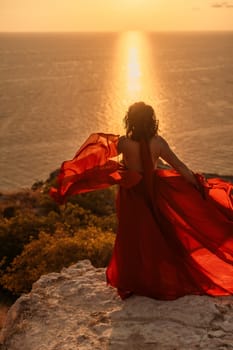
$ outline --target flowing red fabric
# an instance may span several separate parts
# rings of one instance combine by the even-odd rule
[[[118,183],[119,187],[117,202],[118,230],[111,260],[106,271],[107,283],[118,289],[121,298],[125,298],[133,294],[141,295],[159,299],[169,300],[188,294],[220,296],[220,295],[233,295],[233,205],[232,184],[219,179],[206,180],[200,175],[195,175],[200,184],[200,192],[196,189],[174,170],[153,170],[149,148],[143,140],[140,144],[142,162],[144,171],[140,173],[123,169],[119,163],[111,159],[117,155],[118,136],[105,134],[92,134],[77,153],[73,160],[63,163],[58,180],[59,185],[58,189],[51,189],[51,194],[60,204],[70,195],[106,187]]]

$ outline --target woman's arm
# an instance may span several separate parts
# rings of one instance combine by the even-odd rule
[[[194,185],[197,189],[199,189],[199,185],[195,177],[192,172],[176,155],[171,149],[166,141],[161,137],[159,137],[160,139],[160,157],[166,161],[169,164],[178,172],[190,183]]]

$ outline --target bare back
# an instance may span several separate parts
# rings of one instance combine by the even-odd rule
[[[196,187],[198,187],[196,180],[192,172],[188,168],[176,155],[171,149],[165,139],[158,135],[154,135],[149,141],[149,146],[151,153],[152,160],[155,170],[158,163],[159,156],[180,173],[187,181],[191,183]],[[140,143],[124,136],[119,139],[118,148],[119,153],[123,153],[123,161],[127,168],[133,170],[141,172],[143,171],[142,164],[140,156]]]
[[[118,148],[119,152],[123,154],[123,161],[127,168],[133,170],[139,171],[141,172],[143,170],[140,155],[140,146],[139,142],[130,139],[126,137],[121,137],[120,139]],[[157,162],[160,155],[160,145],[159,136],[155,136],[149,141],[149,145],[151,153],[153,163],[155,169],[157,166]]]

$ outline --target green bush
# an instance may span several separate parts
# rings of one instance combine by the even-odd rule
[[[4,257],[5,259],[5,264],[10,263],[14,257],[20,254],[25,244],[32,240],[37,238],[40,231],[44,230],[53,234],[55,227],[48,216],[48,218],[43,217],[39,217],[33,214],[34,213],[26,214],[21,213],[16,216],[10,219],[2,219],[0,222],[0,263]]]
[[[94,214],[98,216],[103,216],[110,215],[114,213],[115,213],[115,201],[116,187],[113,186],[113,187],[101,190],[99,190],[82,194],[74,196],[69,199],[69,202],[78,204],[82,207],[87,210],[89,210]]]
[[[3,287],[17,294],[30,289],[32,283],[43,273],[60,270],[61,268],[84,258],[89,258],[97,267],[106,265],[111,251],[114,234],[117,224],[115,210],[115,187],[71,197],[65,205],[58,206],[48,195],[49,183],[45,187],[40,183],[34,187],[34,191],[23,191],[2,196],[0,203],[0,288]]]
[[[36,281],[41,275],[54,271],[60,271],[64,266],[68,266],[82,259],[88,259],[97,267],[102,267],[107,265],[111,257],[115,235],[110,232],[105,232],[93,227],[76,231],[72,238],[59,230],[53,235],[43,232],[40,233],[38,238],[25,245],[25,246],[21,254],[16,257],[0,278],[0,281],[3,287],[13,293],[18,295],[24,292],[28,292],[31,288],[32,283]]]

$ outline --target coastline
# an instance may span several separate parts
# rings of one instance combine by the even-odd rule
[[[34,191],[39,188],[44,186],[48,186],[56,177],[58,175],[59,169],[56,169],[50,173],[48,178],[45,180],[41,180],[37,181],[26,187],[21,187],[9,189],[5,189],[0,187],[0,200],[1,202],[3,196],[7,196],[13,194],[19,193],[23,191]],[[219,178],[223,179],[223,180],[228,182],[233,183],[233,174],[231,175],[222,175],[222,174],[207,172],[209,173],[201,173],[206,179]],[[170,167],[165,164],[160,164],[159,168],[165,168],[163,169],[170,168]]]

